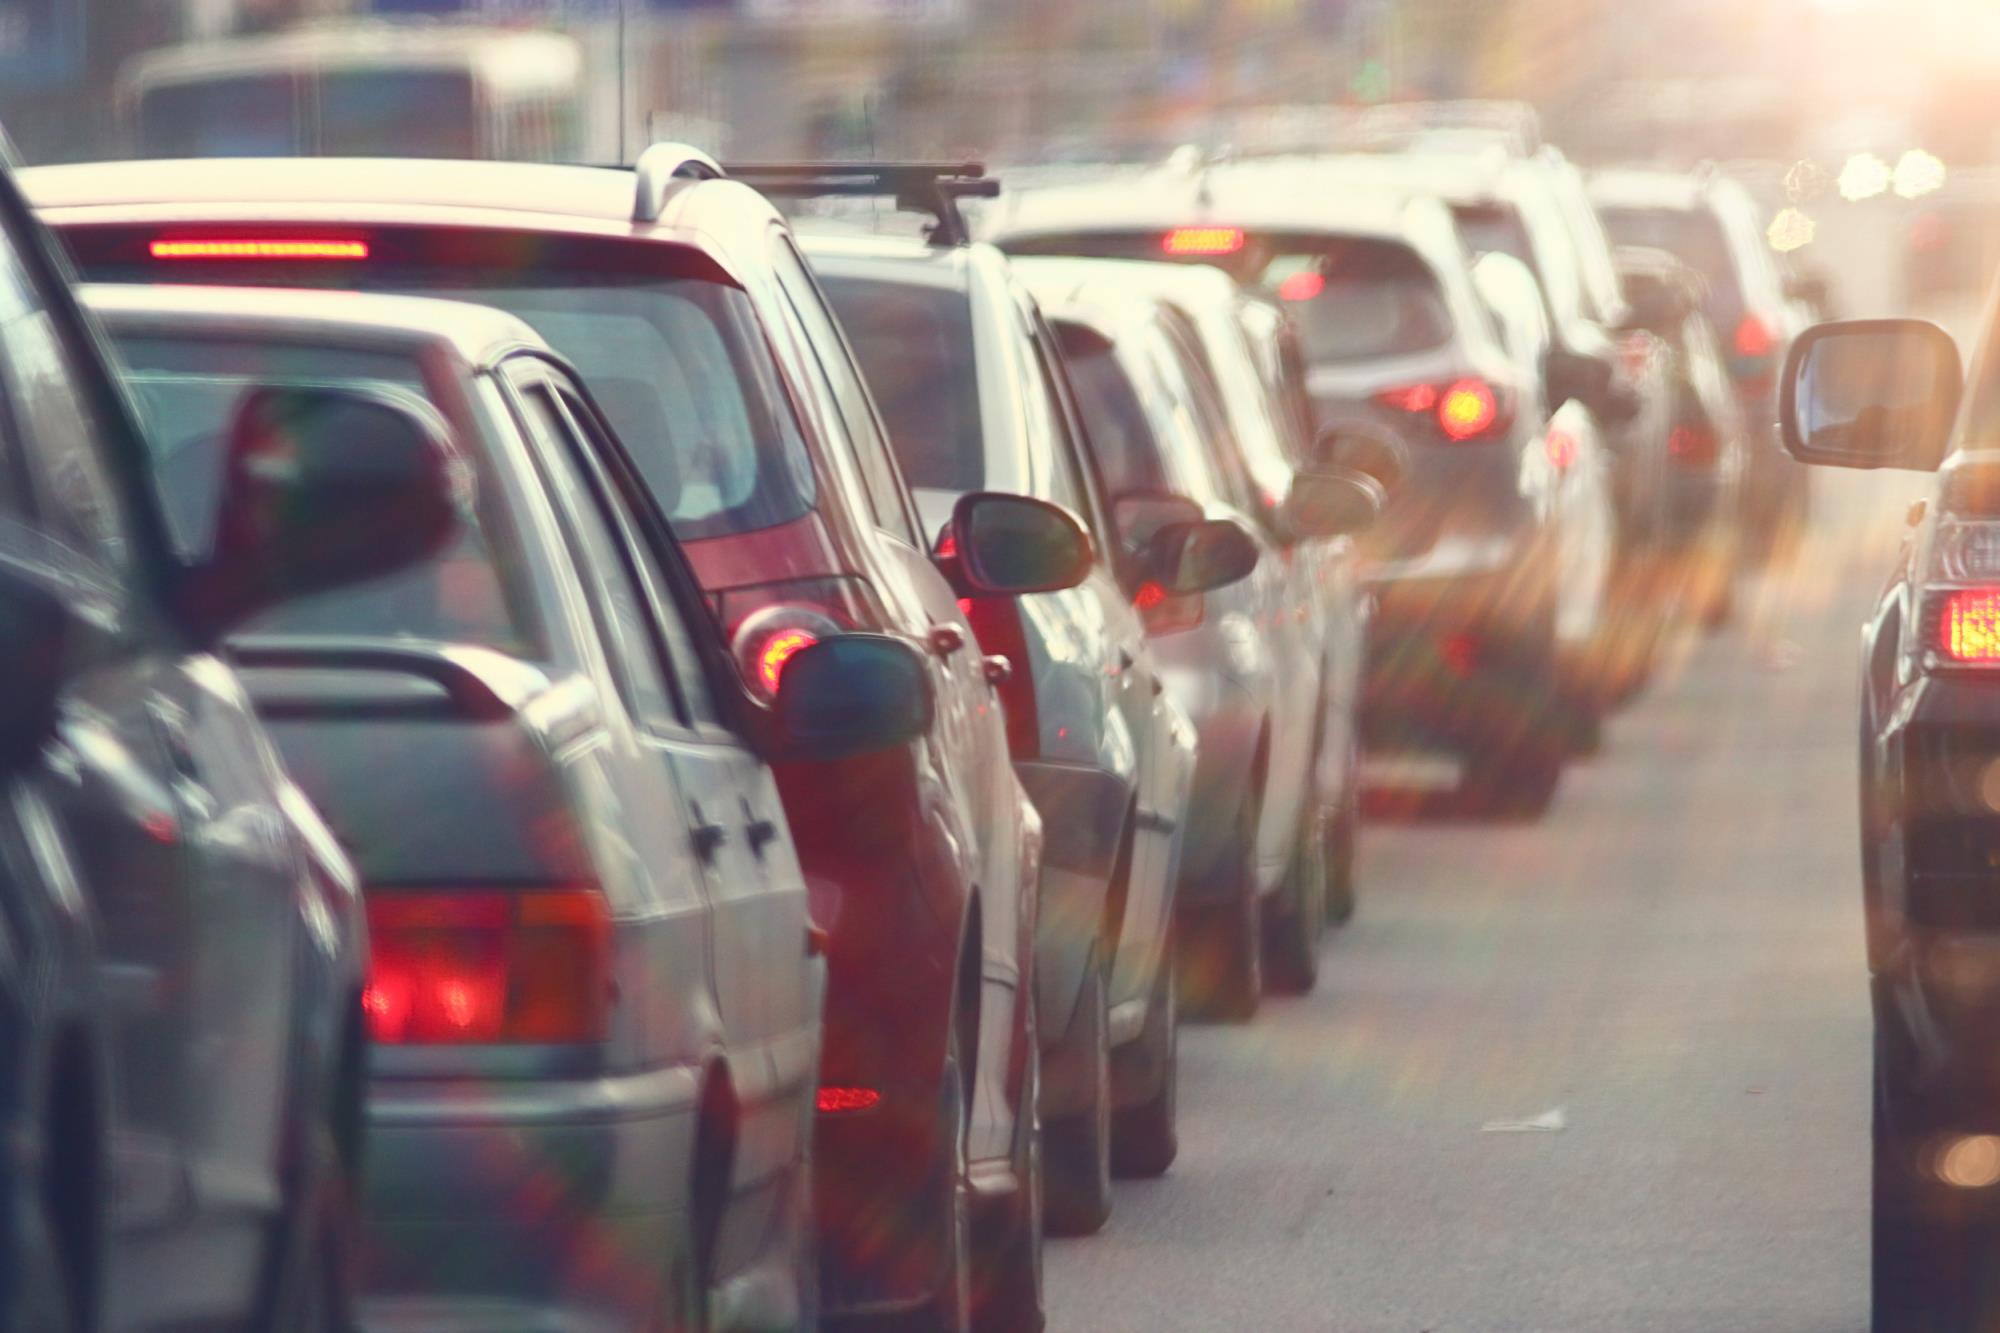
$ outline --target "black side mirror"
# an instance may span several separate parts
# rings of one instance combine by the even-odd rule
[[[89,615],[79,589],[66,587],[58,580],[23,565],[0,560],[0,649],[0,774],[14,774],[33,761],[55,734],[65,667]]]
[[[1237,582],[1251,574],[1262,556],[1255,540],[1240,524],[1228,519],[1168,524],[1149,540],[1145,561],[1147,579],[1168,596],[1183,596],[1205,592]]]
[[[1892,468],[1934,472],[1945,456],[1963,389],[1963,373],[1956,344],[1942,328],[1922,320],[1890,319],[1815,325],[1794,341],[1781,382],[1781,428],[1786,449],[1802,462],[1858,469]]]
[[[887,635],[844,634],[823,639],[796,652],[785,665],[774,700],[778,745],[786,759],[829,760],[898,746],[920,738],[931,729],[934,711],[933,683],[925,657],[907,642]]]
[[[1089,534],[1079,519],[1060,506],[1026,496],[994,492],[976,492],[962,497],[955,506],[951,528],[962,581],[974,595],[1023,595],[1075,587],[1087,577],[1095,557]]]
[[[265,609],[297,597],[387,575],[440,551],[453,537],[470,499],[471,478],[441,416],[417,398],[387,390],[328,387],[262,387],[244,394],[230,428],[215,538],[207,562],[190,573],[183,602],[197,629],[219,635]]]
[[[1280,510],[1280,520],[1287,534],[1297,539],[1327,538],[1357,534],[1373,524],[1386,504],[1387,491],[1374,477],[1358,470],[1337,468],[1297,473]]]
[[[1373,424],[1341,423],[1330,427],[1319,436],[1315,452],[1316,470],[1355,472],[1372,479],[1386,496],[1400,486],[1409,470],[1410,458],[1408,445],[1391,431]]]

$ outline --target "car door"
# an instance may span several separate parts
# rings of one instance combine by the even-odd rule
[[[736,1163],[739,1189],[751,1188],[792,1164],[814,1075],[812,1053],[817,988],[808,982],[811,944],[806,888],[771,772],[728,726],[697,660],[691,632],[658,560],[602,469],[611,449],[607,428],[573,380],[552,366],[518,367],[515,381],[535,418],[561,447],[546,463],[560,478],[553,487],[583,543],[578,556],[619,605],[614,650],[635,678],[647,680],[634,710],[644,748],[665,762],[677,790],[706,886],[714,989],[727,1033],[732,1076],[739,1105]]]

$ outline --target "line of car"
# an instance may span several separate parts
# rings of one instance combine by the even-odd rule
[[[1323,931],[1353,912],[1363,750],[1445,749],[1484,810],[1538,815],[1687,599],[1717,621],[1741,559],[1745,477],[1780,470],[1742,401],[1769,390],[1777,337],[1725,364],[1697,276],[1659,251],[1613,252],[1574,168],[1550,151],[1175,163],[1126,179],[1005,195],[972,164],[791,163],[727,169],[689,147],[657,144],[628,169],[437,161],[214,160],[33,168],[0,189],[16,265],[0,327],[0,621],[6,621],[3,1005],[11,1011],[0,1301],[9,1327],[536,1328],[1041,1328],[1041,1238],[1105,1226],[1115,1175],[1161,1175],[1175,1160],[1180,1010],[1236,1020],[1317,980]],[[920,213],[920,239],[856,234],[821,203],[866,196]]]

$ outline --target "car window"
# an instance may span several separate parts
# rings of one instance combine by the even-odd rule
[[[652,626],[658,631],[661,649],[686,722],[702,726],[723,726],[723,716],[701,667],[701,653],[655,551],[614,497],[613,488],[605,483],[602,460],[609,458],[610,443],[603,437],[597,417],[568,385],[557,383],[554,391],[570,420],[577,440],[587,442],[586,451],[576,456],[578,470],[589,475],[591,494],[606,521],[617,531],[620,548],[630,555]]]
[[[5,413],[37,493],[37,507],[45,533],[110,570],[125,574],[134,573],[131,524],[105,454],[102,426],[84,392],[54,320],[13,246],[0,246],[0,388],[4,388]]]
[[[878,526],[920,549],[925,549],[908,510],[890,448],[875,415],[863,369],[856,366],[847,353],[846,342],[808,268],[789,240],[781,237],[774,251],[774,270],[786,300],[806,330],[808,347],[825,375],[855,454]]]
[[[579,445],[570,420],[547,383],[533,382],[519,388],[528,426],[539,444],[537,455],[556,498],[615,678],[635,718],[653,728],[673,726],[679,714],[649,626],[645,599],[622,547],[586,481],[576,471],[576,451]]]
[[[256,385],[332,385],[377,391],[437,403],[424,369],[409,355],[280,340],[131,333],[117,339],[141,414],[172,542],[191,561],[208,555],[221,497],[228,432],[243,392]],[[447,549],[409,569],[373,581],[288,602],[257,617],[244,630],[256,634],[347,634],[472,644],[535,659],[546,652],[517,545],[482,442],[461,432],[460,449],[475,471],[475,510]]]
[[[137,146],[141,155],[160,158],[288,155],[299,151],[303,143],[297,85],[290,75],[257,75],[159,86],[143,95],[136,110]]]
[[[963,494],[985,486],[986,465],[971,315],[966,294],[947,288],[828,274],[823,284],[883,417],[897,460],[910,487]]]

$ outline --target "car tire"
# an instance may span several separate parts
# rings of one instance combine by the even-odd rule
[[[1921,1178],[1926,1124],[1952,1122],[1952,1116],[1925,1116],[1907,1087],[1912,1059],[1901,1048],[1892,1026],[1877,1017],[1871,1225],[1871,1328],[1874,1333],[1985,1333],[2000,1315],[2000,1275],[1993,1270],[2000,1255],[2000,1230],[1989,1208],[1975,1213],[1971,1196]]]
[[[1145,1023],[1139,1036],[1116,1057],[1133,1069],[1133,1080],[1148,1090],[1141,1101],[1114,1113],[1112,1128],[1112,1170],[1123,1178],[1156,1178],[1165,1174],[1178,1156],[1177,1100],[1178,1070],[1178,1016],[1176,964],[1177,952],[1171,937],[1165,943],[1149,998]]]
[[[353,1182],[330,1120],[321,1118],[306,1132],[281,1235],[278,1272],[268,1328],[281,1333],[346,1333],[355,1327],[354,1287],[355,1227]]]
[[[1296,840],[1292,865],[1278,893],[1263,914],[1266,981],[1273,991],[1301,995],[1310,993],[1317,985],[1319,974],[1319,948],[1327,914],[1327,865],[1330,816],[1314,793],[1301,815],[1304,826]]]
[[[974,1258],[971,1321],[976,1333],[1039,1333],[1045,1327],[1043,1242],[1046,1220],[1044,1182],[1044,1132],[1038,1108],[1041,1089],[1039,1035],[1031,989],[1024,1038],[1027,1064],[1018,1114],[1026,1120],[1028,1136],[1015,1199],[991,1224],[991,1235],[981,1238],[980,1253]]]
[[[1084,1236],[1101,1230],[1111,1214],[1111,1128],[1112,1098],[1109,1050],[1108,980],[1102,963],[1093,958],[1078,997],[1070,1037],[1087,1059],[1089,1074],[1085,1105],[1075,1113],[1047,1121],[1043,1128],[1044,1207],[1047,1230],[1055,1236]]]
[[[1567,748],[1563,738],[1553,734],[1554,729],[1545,718],[1532,725],[1529,734],[1502,748],[1468,758],[1462,789],[1475,813],[1505,821],[1532,821],[1547,813],[1562,777]]]
[[[970,1333],[972,1248],[971,1241],[967,1135],[969,1123],[958,1022],[955,1016],[947,1036],[947,1048],[941,1079],[936,1136],[950,1147],[946,1160],[939,1163],[940,1185],[948,1188],[944,1220],[949,1234],[945,1243],[945,1261],[937,1288],[917,1306],[881,1323],[884,1333]]]
[[[1181,911],[1179,925],[1181,1002],[1189,1012],[1204,1018],[1245,1023],[1254,1017],[1261,1002],[1264,984],[1262,912],[1255,874],[1257,803],[1252,797],[1241,804],[1231,845],[1221,857],[1227,892],[1221,902]]]

